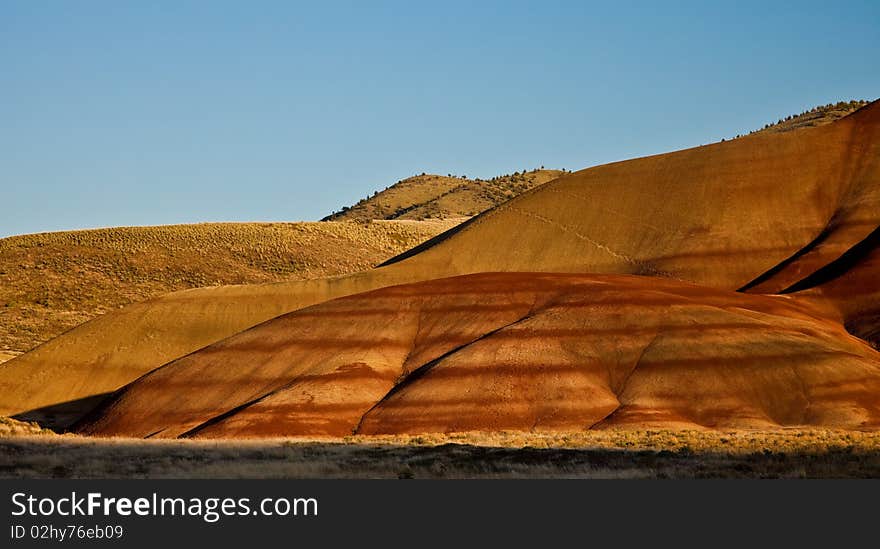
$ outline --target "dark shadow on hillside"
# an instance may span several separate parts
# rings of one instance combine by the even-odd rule
[[[781,293],[786,294],[806,290],[826,283],[839,277],[847,272],[864,259],[867,255],[880,246],[880,225],[865,238],[853,246],[838,258],[805,278],[783,290]]]
[[[446,240],[474,222],[487,212],[483,212],[483,214],[477,215],[462,223],[392,258],[378,265],[377,267],[384,267],[401,261],[418,254]]]
[[[106,400],[113,392],[101,394],[51,405],[31,410],[12,416],[12,419],[28,422],[36,422],[42,427],[58,432],[63,432]]]

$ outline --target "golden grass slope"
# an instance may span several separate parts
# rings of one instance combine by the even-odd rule
[[[0,361],[8,359],[103,313],[173,291],[207,286],[260,283],[325,277],[365,270],[453,226],[456,220],[434,220],[429,222],[394,221],[365,224],[345,223],[210,223],[187,225],[118,228],[35,234],[0,239]]]
[[[833,124],[788,133],[764,133],[702,147],[586,169],[539,186],[463,224],[387,266],[356,275],[268,285],[228,286],[174,293],[99,317],[0,367],[0,413],[11,414],[113,391],[156,367],[278,315],[333,298],[393,285],[469,273],[507,271],[636,274],[682,280],[720,289],[734,290],[767,281],[789,287],[790,278],[808,277],[861,242],[878,227],[880,180],[880,103],[874,103]]]
[[[560,170],[546,170],[542,168],[497,177],[487,180],[429,174],[418,175],[403,180],[359,202],[350,208],[346,208],[329,216],[324,220],[348,220],[363,221],[373,219],[416,219],[468,217],[476,215],[533,188],[561,176],[564,172]]]

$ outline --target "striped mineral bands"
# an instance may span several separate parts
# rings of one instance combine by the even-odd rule
[[[465,276],[391,287],[331,301],[275,319],[166,365],[128,386],[79,425],[80,432],[93,435],[151,437],[247,437],[445,432],[477,430],[574,430],[611,427],[762,428],[804,425],[864,429],[880,427],[880,354],[813,310],[783,297],[756,296],[639,276],[496,273]]]

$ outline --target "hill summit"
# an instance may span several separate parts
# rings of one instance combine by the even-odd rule
[[[517,172],[488,179],[470,179],[465,176],[422,174],[404,179],[358,202],[353,206],[347,207],[326,217],[321,221],[414,220],[420,220],[432,218],[454,218],[471,217],[500,204],[531,189],[557,178],[566,172],[559,170],[541,169]]]

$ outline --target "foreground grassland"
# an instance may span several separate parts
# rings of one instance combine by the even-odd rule
[[[26,235],[0,239],[0,362],[37,345],[75,326],[107,311],[172,291],[212,285],[257,283],[326,277],[368,269],[452,227],[462,220],[449,219],[422,222],[408,221],[382,221],[367,223],[212,223],[189,225],[117,228]]]
[[[37,423],[20,421],[4,416],[0,416],[0,437],[17,436],[48,435],[56,435],[53,431],[40,427]]]
[[[880,433],[815,430],[786,430],[769,432],[753,431],[723,432],[699,431],[597,431],[545,434],[505,433],[378,437],[351,437],[342,441],[312,439],[228,441],[101,439],[56,435],[0,436],[0,477],[7,478],[871,478],[880,476]]]

